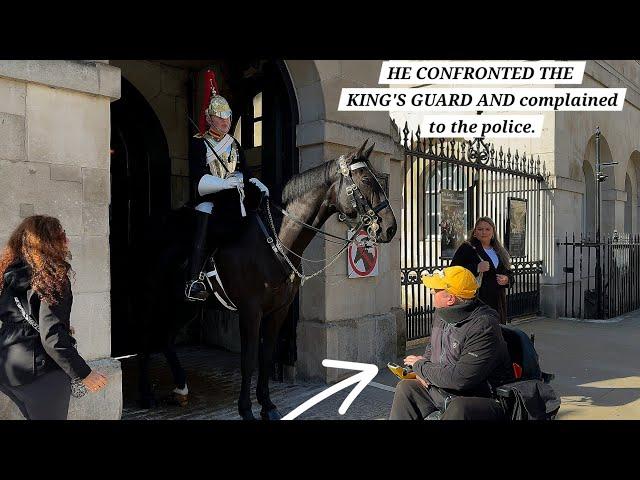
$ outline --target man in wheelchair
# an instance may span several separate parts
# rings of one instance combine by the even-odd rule
[[[433,304],[436,309],[430,341],[423,356],[409,356],[403,361],[412,368],[417,378],[398,382],[389,420],[452,419],[493,420],[512,418],[552,418],[559,407],[559,402],[550,387],[544,385],[551,377],[540,372],[535,351],[526,334],[510,327],[501,327],[497,312],[476,298],[478,286],[472,272],[456,265],[423,277],[423,283],[434,293]],[[502,331],[511,339],[508,347]],[[519,363],[514,362],[514,355]]]

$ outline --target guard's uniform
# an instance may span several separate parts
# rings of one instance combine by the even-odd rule
[[[212,249],[213,242],[228,234],[230,230],[238,228],[238,221],[246,216],[244,202],[244,186],[247,179],[268,196],[268,190],[257,178],[252,178],[246,164],[242,150],[239,144],[229,133],[232,112],[226,99],[216,93],[214,72],[208,71],[206,80],[211,86],[200,120],[202,131],[205,121],[208,127],[207,132],[195,134],[195,137],[202,140],[202,150],[201,157],[205,160],[195,176],[197,182],[196,191],[197,204],[195,208],[197,217],[190,271],[191,280],[186,283],[185,295],[188,300],[204,301],[208,296],[203,271],[207,253]],[[213,238],[207,239],[207,233],[212,230]],[[209,221],[215,216],[215,222]],[[216,209],[216,205],[223,208]]]

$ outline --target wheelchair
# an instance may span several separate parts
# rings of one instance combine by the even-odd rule
[[[537,389],[537,394],[543,389],[548,396],[546,403],[543,398],[533,399],[534,406],[539,413],[537,419],[544,420],[554,420],[560,406],[560,401],[550,387],[538,387],[539,384],[548,385],[556,376],[542,371],[539,364],[539,357],[534,347],[535,337],[532,333],[530,338],[525,332],[513,326],[501,325],[502,334],[507,346],[514,372],[515,381],[492,389],[492,398],[499,402],[504,410],[506,419],[516,419],[528,413],[521,410],[527,408],[526,403],[518,402],[518,391],[526,385],[530,389]],[[427,416],[424,420],[440,420],[452,398],[445,399],[444,409],[436,411]]]

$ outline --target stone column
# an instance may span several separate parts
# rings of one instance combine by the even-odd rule
[[[543,265],[545,273],[541,278],[540,293],[540,308],[544,315],[553,318],[564,316],[565,302],[564,288],[565,282],[565,275],[563,267],[572,265],[571,252],[567,261],[565,261],[565,247],[559,244],[565,242],[566,234],[571,243],[573,233],[579,234],[582,230],[582,196],[584,192],[584,183],[570,178],[552,175],[542,194],[543,202],[541,220],[541,238]],[[579,287],[579,275],[576,273],[576,288]],[[578,235],[575,241],[579,241]],[[579,294],[577,289],[575,295]]]
[[[59,218],[69,236],[73,258],[71,264],[77,275],[72,285],[74,297],[71,319],[80,352],[93,368],[106,374],[110,385],[98,394],[72,400],[69,415],[70,419],[119,419],[122,411],[122,387],[120,363],[110,357],[110,264],[109,260],[110,132],[110,102],[120,97],[120,70],[101,61],[0,61],[0,156],[0,241],[4,245],[9,235],[22,219],[32,214],[45,214]],[[21,418],[19,412],[7,398],[0,394],[0,418]]]
[[[376,364],[381,367],[397,357],[399,342],[404,345],[402,332],[398,333],[398,325],[405,320],[400,305],[400,231],[392,242],[379,246],[379,276],[357,279],[347,279],[347,260],[345,255],[323,273],[305,283],[300,292],[300,318],[297,334],[298,353],[297,376],[302,379],[312,379],[332,383],[352,373],[326,368],[321,363],[325,358]],[[376,144],[369,160],[378,171],[389,175],[390,200],[399,226],[401,207],[402,181],[398,150],[390,134],[390,118],[387,112],[337,112],[338,102],[342,88],[351,87],[377,86],[381,61],[301,61],[287,63],[292,75],[300,109],[300,123],[297,129],[297,144],[300,150],[300,172],[358,148],[368,138]],[[332,259],[341,246],[323,240],[317,235],[305,252],[305,257]],[[325,225],[325,231],[345,237],[347,228],[333,217]]]

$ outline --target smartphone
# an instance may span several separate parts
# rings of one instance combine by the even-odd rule
[[[398,378],[403,379],[411,379],[416,377],[415,373],[413,373],[411,366],[401,366],[397,364],[390,362],[387,366]]]

